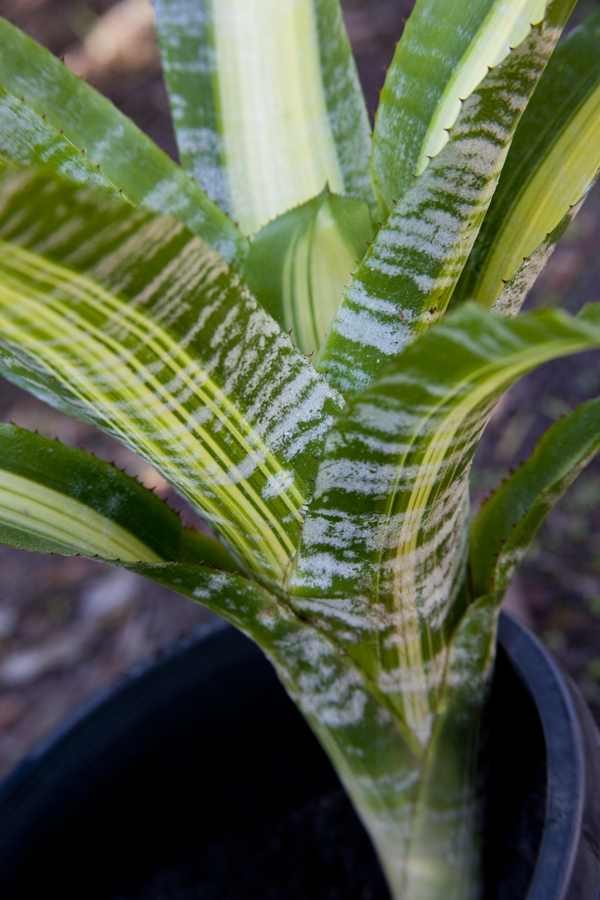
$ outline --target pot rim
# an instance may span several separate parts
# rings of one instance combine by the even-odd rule
[[[586,793],[585,764],[582,730],[570,690],[561,671],[539,640],[529,629],[503,610],[499,618],[498,641],[505,650],[520,680],[531,696],[540,717],[546,747],[547,789],[546,807],[542,837],[533,875],[525,900],[546,900],[550,895],[560,900],[567,897],[579,847]],[[571,760],[571,765],[565,766],[565,760]]]

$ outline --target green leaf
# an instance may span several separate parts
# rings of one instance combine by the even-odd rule
[[[471,566],[474,589],[476,596],[492,590],[501,597],[509,586],[534,536],[547,516],[577,476],[592,459],[600,447],[600,399],[594,399],[583,404],[571,414],[556,422],[544,435],[530,458],[509,477],[481,509],[471,529]]]
[[[275,318],[280,319],[284,331],[292,330],[294,343],[305,353],[309,354],[318,349],[334,315],[353,271],[366,250],[366,242],[373,237],[368,208],[364,202],[332,194],[326,189],[322,194],[268,224],[254,238],[244,268],[244,275],[252,291]]]
[[[274,665],[287,691],[297,704],[327,752],[379,851],[390,885],[399,891],[405,876],[405,861],[409,836],[408,827],[420,769],[422,752],[399,721],[391,715],[385,701],[347,656],[340,654],[339,647],[318,629],[304,622],[266,590],[237,576],[196,566],[168,563],[164,564],[129,564],[125,567],[196,600],[216,612],[256,641]]]
[[[469,518],[468,479],[471,460],[483,429],[501,395],[522,376],[547,360],[600,346],[600,314],[597,303],[575,319],[559,311],[543,311],[516,319],[503,319],[467,303],[409,346],[382,378],[350,401],[328,435],[290,584],[293,605],[302,615],[328,629],[387,696],[423,744],[428,741],[446,661],[448,640],[469,602],[466,575]]]
[[[375,125],[371,166],[376,193],[387,215],[411,187],[413,177],[421,174],[446,143],[449,131],[456,122],[462,102],[470,96],[489,71],[507,57],[511,48],[518,46],[528,35],[532,23],[539,24],[544,17],[547,0],[417,0],[399,43],[382,91]]]
[[[13,163],[45,169],[61,176],[90,186],[115,199],[122,199],[121,195],[96,166],[43,118],[30,110],[22,101],[15,98],[0,87],[0,158]]]
[[[183,527],[177,514],[134,479],[90,455],[10,425],[0,424],[0,540],[10,546],[44,552],[86,555],[121,566],[204,604],[255,640],[273,662],[290,695],[296,701],[336,765],[365,821],[392,861],[405,851],[406,829],[420,763],[420,751],[402,724],[392,718],[385,702],[352,664],[325,635],[300,620],[281,600],[257,584],[234,575],[190,562],[205,561],[231,570],[235,564],[223,548],[212,539]]]
[[[451,639],[442,694],[415,801],[407,868],[407,883],[403,897],[407,900],[464,900],[478,895],[481,882],[481,850],[482,810],[477,788],[483,710],[489,689],[495,652],[499,600],[494,595],[481,598],[469,607]]]
[[[300,354],[215,251],[172,219],[125,207],[77,186],[29,173],[6,173],[0,179],[0,356],[4,371],[39,396],[108,431],[151,462],[199,509],[245,567],[269,583],[280,584],[295,548],[318,452],[342,401]]]
[[[367,115],[338,0],[273,0],[250,4],[246,0],[155,0],[160,45],[183,167],[238,222],[244,234],[250,235],[279,215],[317,195],[328,185],[333,192],[374,202],[368,169],[370,139]]]
[[[581,208],[591,188],[591,185],[578,202],[571,206],[566,214],[556,227],[545,238],[529,257],[525,258],[513,276],[506,282],[502,291],[492,306],[493,311],[504,316],[517,314],[537,278],[545,266],[556,245]]]
[[[169,559],[207,561],[228,569],[235,568],[233,560],[216,541],[194,530],[183,528],[179,516],[150,490],[110,464],[80,450],[68,447],[13,425],[0,423],[0,541],[10,546],[33,551],[66,555],[78,554],[110,560],[157,563]]]
[[[4,19],[0,18],[0,84],[11,94],[39,116],[45,115],[47,122],[57,133],[62,131],[71,145],[84,152],[94,165],[99,165],[109,182],[121,190],[130,203],[172,215],[196,233],[200,234],[230,262],[241,261],[247,250],[247,243],[231,221],[183,171],[121,112],[49,52]]]
[[[577,204],[595,178],[600,161],[600,14],[596,13],[559,43],[519,125],[493,200],[467,266],[459,283],[453,303],[472,298],[490,308],[502,290],[502,283],[512,277],[525,257],[529,256],[559,224],[571,206]]]
[[[533,28],[520,46],[511,52],[503,64],[490,71],[478,88],[466,100],[447,144],[393,210],[366,254],[348,288],[315,361],[316,369],[330,372],[330,378],[344,390],[359,391],[371,383],[400,354],[403,348],[442,316],[466,262],[494,192],[514,130],[559,35],[555,22],[558,11],[564,17],[570,0],[556,0],[542,24]]]

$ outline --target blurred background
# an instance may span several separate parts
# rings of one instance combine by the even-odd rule
[[[130,574],[84,559],[33,555],[0,546],[0,780],[32,745],[95,691],[116,679],[138,662],[156,657],[212,618],[202,607]],[[505,604],[536,631],[578,683],[600,722],[600,457],[587,468],[542,529]],[[105,94],[176,160],[177,153],[154,33],[151,0],[0,0],[0,14],[29,33]],[[547,365],[521,381],[500,403],[475,459],[472,496],[476,505],[500,483],[510,468],[528,456],[546,427],[583,401],[600,393],[600,356],[591,352]],[[600,188],[598,184],[552,257],[527,304],[528,308],[559,304],[574,313],[586,302],[600,300]],[[93,452],[140,478],[178,508],[183,506],[156,471],[129,451],[92,428],[63,416],[0,378],[0,418]],[[384,76],[413,3],[408,0],[347,0],[342,3],[369,109],[375,110]],[[580,0],[569,28],[598,9],[598,0]],[[190,524],[195,521],[194,513],[183,507],[181,516]]]

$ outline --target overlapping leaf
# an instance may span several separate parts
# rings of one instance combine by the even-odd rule
[[[90,186],[114,199],[121,199],[122,195],[108,180],[98,167],[93,165],[86,155],[75,147],[43,118],[30,110],[23,101],[18,100],[0,87],[0,157],[7,161],[48,170],[61,176]]]
[[[546,236],[530,256],[524,259],[519,267],[512,277],[506,281],[502,290],[492,306],[493,311],[504,316],[517,315],[523,303],[560,239],[581,208],[589,192],[589,188],[576,204],[570,207],[566,214],[556,227]]]
[[[142,575],[201,603],[218,613],[256,641],[274,663],[287,688],[334,759],[367,823],[388,846],[390,859],[401,859],[405,852],[398,834],[405,835],[420,764],[420,752],[402,726],[392,718],[385,702],[327,637],[301,621],[278,599],[257,584],[240,577],[197,564],[205,560],[219,567],[233,568],[233,561],[215,540],[183,527],[177,514],[141,484],[108,464],[85,453],[10,425],[0,424],[0,538],[3,543],[23,549],[100,557]]]
[[[252,291],[273,316],[281,321],[284,330],[291,331],[294,343],[308,355],[318,349],[340,302],[342,294],[358,262],[364,255],[368,240],[372,238],[372,230],[367,206],[364,202],[332,194],[326,189],[322,194],[271,222],[254,237],[244,265],[244,275]]]
[[[247,243],[232,222],[185,173],[120,111],[49,52],[4,19],[0,18],[0,83],[15,99],[21,99],[30,112],[44,117],[55,133],[49,137],[49,148],[61,140],[61,133],[66,138],[64,152],[68,152],[71,145],[86,155],[94,166],[100,165],[103,174],[132,204],[171,214],[194,232],[199,233],[230,262],[240,262],[247,250]],[[16,120],[0,116],[0,130],[5,132],[4,142],[6,147]],[[24,123],[25,132],[13,141],[24,143],[27,139],[28,123]],[[9,157],[13,162],[23,161],[21,153]],[[60,173],[61,158],[58,153],[56,173]]]
[[[386,700],[331,640],[318,629],[305,623],[258,585],[227,573],[215,572],[196,566],[168,563],[131,565],[127,568],[194,599],[218,613],[256,641],[274,664],[284,685],[307,719],[329,756],[381,854],[382,862],[391,888],[400,896],[404,880],[410,820],[422,761],[422,752],[408,731],[390,712]]]
[[[475,595],[493,591],[501,597],[505,592],[537,531],[547,516],[577,476],[595,455],[600,447],[600,399],[594,399],[583,404],[572,413],[554,424],[541,439],[531,457],[511,475],[483,506],[471,529],[471,566]]]
[[[314,457],[341,401],[243,287],[216,252],[171,219],[103,200],[77,186],[30,174],[6,172],[0,182],[0,358],[5,371],[38,394],[109,431],[154,464],[204,514],[247,567],[269,581],[280,581],[296,546],[309,480],[317,466]]]
[[[185,168],[223,208],[228,210],[246,235],[252,234],[275,217],[321,193],[326,185],[333,191],[373,202],[368,166],[370,141],[367,115],[338,0],[268,0],[254,4],[243,0],[200,0],[193,4],[180,0],[155,0],[160,45],[181,158]]]
[[[514,275],[524,257],[529,257],[568,213],[569,208],[577,204],[595,178],[600,161],[600,14],[596,13],[571,33],[558,45],[519,125],[495,195],[452,302],[473,299],[489,307],[496,301],[506,281]]]
[[[484,705],[488,696],[496,643],[496,631],[499,603],[495,596],[486,596],[471,604],[452,637],[438,711],[415,799],[409,851],[406,863],[406,882],[403,900],[462,900],[481,894],[481,864],[482,808],[479,788],[480,743]]]
[[[184,528],[178,515],[149,489],[110,464],[80,450],[74,449],[12,425],[0,423],[0,539],[2,543],[21,549],[70,555],[78,554],[112,560],[155,563],[172,559],[211,563],[227,569],[236,568],[232,559],[218,542],[192,529]]]
[[[375,124],[371,165],[375,189],[382,206],[388,215],[395,202],[399,202],[410,188],[413,178],[425,171],[430,159],[438,154],[448,139],[448,133],[458,117],[462,101],[470,95],[491,69],[498,64],[526,38],[532,23],[539,24],[544,17],[547,0],[417,0],[399,43],[382,91]]]
[[[349,286],[314,363],[320,372],[327,370],[334,382],[354,392],[367,386],[393,361],[407,344],[442,316],[472,247],[492,197],[517,123],[555,44],[572,0],[553,0],[546,17],[507,58],[503,64],[494,68],[464,104],[447,144],[394,209],[365,256]]]
[[[468,475],[472,455],[497,399],[521,376],[547,360],[600,345],[600,325],[595,304],[584,316],[572,319],[559,311],[542,312],[512,321],[489,314],[468,303],[410,346],[383,378],[351,401],[328,436],[290,587],[296,608],[331,631],[390,698],[421,740],[427,741],[446,661],[446,644],[468,602],[465,568],[468,549]]]

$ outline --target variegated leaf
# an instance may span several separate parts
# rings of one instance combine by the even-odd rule
[[[90,186],[115,199],[122,199],[122,195],[98,168],[92,164],[88,157],[74,146],[42,117],[30,110],[23,101],[17,99],[0,87],[0,159],[25,166],[33,166]]]
[[[560,33],[560,27],[570,7],[571,0],[553,0],[543,23],[532,28],[526,39],[488,75],[466,101],[445,147],[394,209],[363,260],[349,286],[314,363],[319,371],[328,371],[334,383],[340,383],[342,389],[356,391],[368,386],[412,340],[443,315],[472,247],[492,197],[517,124]]]
[[[596,13],[560,42],[519,125],[495,195],[452,302],[473,299],[489,307],[497,300],[504,282],[512,278],[524,258],[528,258],[578,202],[594,180],[600,163],[600,13]]]
[[[257,584],[221,570],[234,568],[233,560],[215,540],[183,527],[176,513],[134,479],[93,456],[10,425],[0,424],[0,541],[11,546],[35,551],[92,556],[136,572],[209,607],[256,641],[272,661],[289,693],[300,707],[338,769],[365,822],[385,856],[392,884],[402,876],[410,814],[421,763],[421,751],[408,730],[392,716],[388,703],[347,657],[343,658],[328,637],[300,620],[281,600]],[[222,571],[197,564],[206,560]]]
[[[95,165],[100,165],[102,174],[134,205],[140,205],[155,211],[171,214],[194,232],[199,233],[230,262],[239,262],[248,250],[247,243],[233,223],[217,205],[126,116],[48,51],[7,21],[0,17],[0,84],[14,97],[22,100],[32,112],[45,118],[55,131],[60,133]],[[25,142],[26,134],[19,139]]]
[[[492,306],[492,310],[500,315],[509,316],[517,314],[537,278],[545,266],[560,239],[581,208],[589,192],[589,188],[577,202],[570,207],[566,214],[556,227],[545,238],[529,257],[525,258],[515,273],[504,285],[502,291]]]
[[[168,563],[126,565],[127,568],[194,599],[218,613],[256,641],[274,665],[286,689],[302,711],[333,763],[379,852],[391,888],[399,897],[406,878],[406,862],[412,806],[415,798],[423,752],[410,733],[390,711],[389,704],[347,656],[340,655],[338,646],[319,630],[304,622],[264,589],[239,577],[197,566]]]
[[[0,180],[0,358],[5,371],[38,395],[107,430],[157,467],[202,513],[248,569],[270,583],[279,584],[295,550],[318,451],[341,401],[242,285],[215,250],[172,219],[105,200],[83,188],[32,174],[6,172]]]
[[[544,17],[547,0],[417,0],[398,45],[383,88],[376,117],[371,165],[375,189],[382,206],[388,215],[395,202],[399,202],[410,188],[414,177],[421,174],[446,143],[449,131],[456,122],[461,106],[493,67],[500,63],[525,39],[533,24],[539,24]]]
[[[332,194],[326,189],[322,194],[271,222],[254,237],[244,265],[244,276],[256,297],[281,323],[284,330],[291,331],[294,342],[303,352],[310,354],[317,350],[339,305],[343,291],[373,235],[368,208],[364,202]]]
[[[317,195],[328,185],[331,191],[374,202],[368,169],[370,139],[367,115],[338,0],[155,0],[160,45],[182,162],[186,170],[237,221],[248,236],[279,215]]]
[[[419,783],[411,828],[411,839],[407,863],[407,879],[403,900],[464,900],[481,896],[482,873],[481,844],[483,819],[482,798],[480,794],[480,743],[484,705],[488,697],[495,652],[499,601],[494,595],[479,599],[468,608],[450,642],[447,667],[437,715]]]
[[[585,317],[571,318],[559,311],[544,311],[518,319],[502,319],[467,303],[409,347],[380,380],[352,400],[329,433],[290,585],[294,606],[322,628],[329,630],[387,695],[423,743],[427,742],[445,667],[447,642],[469,601],[465,574],[468,549],[468,478],[471,459],[485,425],[498,399],[520,376],[552,358],[600,346],[599,305],[592,305]]]
[[[232,571],[236,566],[226,550],[216,541],[193,529],[183,528],[179,515],[150,490],[112,465],[82,451],[61,444],[13,425],[0,423],[0,541],[6,545],[39,552],[100,557],[108,561],[159,563],[170,559],[210,563]]]
[[[531,542],[540,526],[566,490],[595,455],[600,447],[600,399],[594,399],[583,404],[572,413],[555,423],[544,435],[530,458],[510,476],[482,507],[471,529],[471,567],[474,593],[478,596],[492,590],[501,597],[509,586]]]

